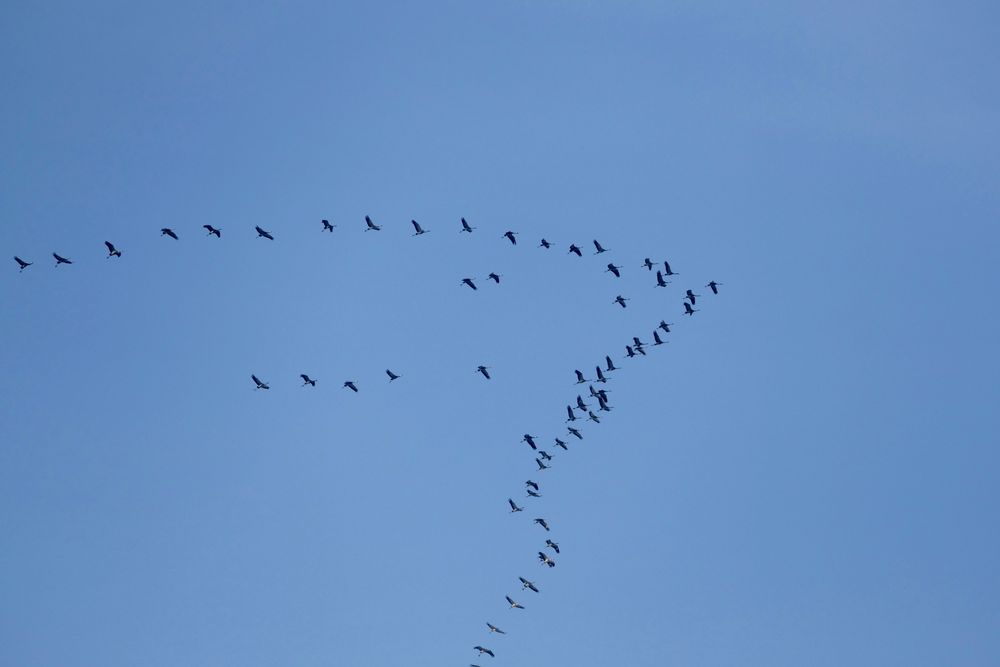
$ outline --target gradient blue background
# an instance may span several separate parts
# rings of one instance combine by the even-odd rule
[[[994,665],[1000,662],[997,309],[1000,21],[995,3],[856,2],[774,3],[752,8],[705,2],[163,3],[5,3],[0,11],[0,247],[7,263],[0,277],[0,663],[13,666],[390,665]],[[669,344],[623,366],[609,385],[614,412],[539,474],[520,435],[558,436],[574,377],[664,319],[678,324]],[[714,279],[725,284],[694,318],[681,318],[680,294]],[[532,517],[546,516],[563,551],[551,572],[534,560],[545,536]],[[679,279],[664,291],[639,266],[644,256],[670,259]],[[601,258],[567,256],[566,245],[598,238],[613,251]],[[544,499],[523,498],[523,479],[540,480]],[[621,281],[602,272],[605,257],[625,266]],[[520,594],[517,575],[535,579],[543,592]],[[102,241],[115,241],[125,256],[106,261]],[[385,226],[380,234],[362,232],[365,213]],[[521,516],[506,513],[508,495],[530,508]],[[249,373],[271,382],[270,392],[253,392]],[[492,646],[498,658],[476,658],[473,644]],[[495,368],[489,383],[472,372],[480,362]],[[315,390],[299,388],[300,371],[319,379]],[[508,637],[487,637],[486,620],[508,630]],[[205,238],[201,224],[221,226],[223,239]],[[277,236],[273,243],[253,237],[256,223]],[[463,276],[480,277],[478,293],[458,285]],[[520,232],[517,248],[499,237],[508,228]],[[413,239],[410,217],[433,231]],[[633,299],[625,311],[610,303],[619,292]],[[19,276],[13,254],[36,262]],[[52,250],[76,261],[53,269]],[[500,287],[481,280],[492,270],[504,274]],[[160,226],[174,227],[181,241],[159,237]],[[543,235],[559,245],[548,252],[535,247]],[[459,236],[460,215],[479,229]],[[508,592],[529,609],[505,609]],[[321,217],[340,226],[321,236]],[[405,376],[388,386],[386,366]]]

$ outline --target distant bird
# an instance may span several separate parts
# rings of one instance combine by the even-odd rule
[[[541,494],[538,493],[529,488],[529,489],[525,490],[527,491],[527,495],[531,497],[540,498]]]
[[[170,237],[174,239],[174,240],[178,240],[178,236],[172,229],[168,228],[161,228],[161,236],[165,235]]]
[[[542,237],[539,247],[544,247],[542,248],[548,249],[551,247],[551,243],[545,239],[543,238]]]
[[[665,333],[670,333],[670,331],[669,327],[673,325],[673,323],[666,323],[665,320],[661,320],[661,321],[658,326],[658,328],[662,329]]]
[[[568,427],[568,432],[576,437],[582,441],[583,437],[579,430],[576,429],[572,427]]]
[[[251,377],[256,386],[255,390],[259,389],[263,389],[265,390],[269,389],[269,385],[263,382],[252,373]]]
[[[517,233],[512,231],[508,231],[503,234],[503,237],[507,238],[512,244],[512,245],[516,245],[516,239],[515,237]]]
[[[488,622],[486,623],[491,633],[506,634],[506,632],[502,630]]]
[[[490,367],[479,365],[475,372],[481,373],[487,380],[492,379],[490,375],[487,371]]]
[[[607,379],[601,369],[599,365],[595,367],[597,378],[596,382],[606,383]]]
[[[606,356],[606,371],[611,372],[619,369],[614,365],[610,356]]]
[[[547,555],[542,552],[538,552],[539,560],[544,564],[549,566],[550,568],[555,566],[555,561],[549,558]]]
[[[540,459],[535,457],[536,464],[538,465],[539,470],[543,470],[548,469],[551,467],[547,465]]]
[[[299,374],[303,381],[303,386],[309,385],[315,387],[316,381],[312,379],[306,374]]]
[[[654,265],[652,261],[648,257],[644,259],[643,265],[648,271],[651,270]]]
[[[668,282],[664,280],[662,272],[659,269],[656,274],[657,280],[656,287],[664,287],[668,286]]]
[[[658,332],[655,330],[653,331],[654,345],[654,346],[659,345],[661,345],[665,343],[659,336]]]
[[[518,577],[522,584],[522,590],[527,589],[537,593],[539,592],[539,590],[534,583],[522,577]]]
[[[684,302],[683,304],[685,308],[685,315],[692,315],[696,312],[699,312],[699,309],[693,309],[691,305],[687,302]]]
[[[259,238],[262,237],[273,241],[274,237],[268,232],[264,230],[258,226],[254,226]]]
[[[578,395],[576,400],[577,406],[576,404],[577,409],[582,411],[586,410],[589,406],[585,403],[580,395]]]
[[[473,283],[473,278],[463,278],[461,282],[461,283],[466,285],[470,287],[471,289],[476,290],[478,289],[474,282]]]
[[[537,449],[536,445],[532,436],[528,434],[524,434],[524,435],[521,441],[527,443],[533,450]]]
[[[595,254],[600,254],[606,252],[607,250],[601,246],[601,245],[596,239],[592,241],[594,245],[596,250]]]
[[[567,451],[568,451],[568,447],[566,443],[559,438],[555,438],[555,442],[556,446],[560,447]]]
[[[470,226],[467,222],[464,217],[461,220],[462,230],[461,228],[460,233],[465,232],[470,233],[476,228]]]
[[[567,406],[567,411],[568,417],[566,421],[569,422],[575,421],[577,418],[573,410],[572,406],[568,405]]]
[[[558,544],[554,542],[550,539],[546,539],[546,546],[554,550],[557,554],[561,552],[560,551]]]
[[[643,356],[647,356],[646,352],[642,346],[635,346],[635,351]]]
[[[663,261],[664,267],[664,274],[667,276],[680,275],[674,272],[673,272],[670,266],[668,261]]]
[[[389,378],[390,383],[401,376],[394,373],[390,370],[386,368],[386,373]]]
[[[578,248],[575,244],[571,244],[569,248],[569,253],[573,253],[577,255],[578,257],[582,257],[582,253],[579,247]]]
[[[607,412],[612,411],[607,402],[606,396],[603,392],[599,392],[598,397],[599,411],[603,411]]]
[[[56,267],[60,264],[73,264],[72,260],[63,257],[53,252],[52,254],[56,261]]]
[[[542,518],[536,518],[533,522],[544,528],[547,532],[551,530],[550,529],[546,521]]]
[[[688,289],[686,292],[686,296],[685,298],[689,300],[692,306],[696,305],[696,297],[701,295],[694,294],[692,290]]]
[[[33,262],[28,262],[16,256],[14,258],[16,262],[19,266],[19,272],[23,271],[24,269],[33,264]]]
[[[641,340],[637,337],[633,336],[633,342],[636,348],[642,348],[645,344],[641,342]]]
[[[619,278],[621,277],[620,270],[621,266],[616,266],[612,263],[609,263],[605,272],[611,272],[614,276]]]
[[[322,221],[323,229],[322,231],[332,232],[337,225],[331,224],[328,220],[324,219]]]
[[[626,345],[626,353],[628,358],[632,358],[636,356],[634,351],[632,347],[630,345]]]
[[[496,284],[500,284],[500,275],[495,273],[491,273],[488,275],[488,279],[494,280]]]
[[[595,389],[593,385],[589,385],[588,390],[589,388],[590,394],[591,396],[596,398],[600,395],[598,391],[596,390]]]
[[[365,231],[381,231],[381,226],[374,223],[368,215],[365,216],[366,227]]]
[[[485,654],[489,655],[491,657],[495,657],[495,656],[492,650],[477,645],[473,648],[478,651],[480,655]]]
[[[108,258],[115,257],[121,257],[122,253],[109,241],[104,241],[105,244],[108,250]]]
[[[357,394],[358,390],[354,381],[346,381],[343,383],[343,387],[348,388]]]
[[[548,461],[552,460],[552,457],[544,450],[538,450],[538,452],[540,456],[543,460]]]
[[[594,411],[588,411],[588,418],[589,420],[599,424],[600,423],[600,419],[592,412]]]
[[[614,302],[619,304],[623,309],[626,308],[626,301],[631,300],[628,298],[626,298],[620,295],[618,295],[614,300]]]
[[[535,482],[531,480],[528,480],[525,482],[527,487],[528,486],[534,488],[536,491],[540,489],[539,485]]]
[[[583,374],[580,370],[576,370],[573,372],[575,372],[577,379],[576,384],[582,384],[587,382]]]
[[[415,230],[414,236],[421,235],[425,234],[428,230],[423,229],[421,225],[416,221],[411,219],[411,223]]]
[[[214,235],[218,238],[221,238],[221,231],[217,228],[216,228],[209,224],[205,224],[201,226],[207,230],[207,235]]]
[[[512,609],[524,609],[524,607],[518,603],[514,601],[511,597],[505,595],[505,598]]]
[[[718,291],[717,287],[722,284],[715,281],[712,281],[705,286],[708,287],[712,290],[713,294],[718,294]]]
[[[509,497],[508,502],[511,508],[511,513],[514,513],[519,512],[524,510],[520,507],[510,498]]]

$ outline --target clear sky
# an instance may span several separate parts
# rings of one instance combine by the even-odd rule
[[[990,2],[661,3],[654,2],[207,3],[2,3],[0,22],[0,307],[0,664],[21,667],[447,665],[707,666],[986,665],[1000,664],[1000,583],[997,308],[1000,11]],[[607,353],[621,366],[608,384],[613,411],[564,452],[551,446],[577,388],[572,370],[591,374]],[[648,342],[660,318],[676,324],[667,344],[638,360],[621,359],[632,335]],[[640,263],[668,259],[679,277],[661,290]],[[536,434],[555,460],[538,472],[522,434]],[[548,536],[562,547],[551,570],[535,558]],[[681,315],[685,288],[702,294],[695,317]],[[542,499],[524,497],[527,478],[540,482]],[[122,249],[122,258],[105,259],[105,239]],[[518,575],[535,581],[541,592],[521,591]],[[602,271],[609,260],[623,267],[620,280]],[[474,374],[477,364],[492,366],[492,381]],[[414,238],[410,218],[432,231]],[[53,250],[75,262],[54,268]],[[18,274],[14,254],[35,263]],[[254,392],[251,372],[272,386]],[[366,213],[384,230],[364,232]],[[460,216],[478,229],[459,235]],[[611,250],[593,257],[592,238]],[[506,593],[528,608],[507,609]],[[487,620],[509,633],[490,637]],[[509,514],[508,496],[527,510]]]

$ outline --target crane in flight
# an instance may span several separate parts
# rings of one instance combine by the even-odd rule
[[[332,233],[334,229],[337,225],[330,223],[327,219],[321,220],[323,226],[322,231],[330,232]]]
[[[56,261],[56,267],[60,264],[73,264],[72,260],[61,256],[54,252],[52,254]]]
[[[275,239],[272,234],[266,231],[259,226],[255,226],[255,229],[258,235],[258,238],[265,238],[272,241]]]
[[[471,233],[476,227],[471,227],[464,217],[461,220],[462,230],[461,228],[460,233],[464,232]]]
[[[116,257],[120,258],[122,254],[121,251],[116,248],[112,242],[108,241],[104,241],[105,245],[108,251],[108,255],[107,258]]]
[[[312,379],[306,374],[300,374],[300,377],[303,381],[303,387],[308,385],[314,387],[316,386],[316,381]]]
[[[254,390],[262,389],[266,390],[270,388],[268,384],[260,380],[256,375],[252,374],[251,377],[256,386]]]
[[[366,227],[365,231],[381,231],[381,226],[374,223],[368,215],[365,216]]]
[[[33,264],[33,262],[29,262],[22,259],[16,256],[15,255],[14,259],[19,266],[19,272],[23,272],[24,269]]]
[[[175,240],[178,240],[178,236],[172,229],[168,228],[161,228],[161,236],[167,236]]]
[[[415,220],[411,219],[411,223],[415,230],[414,236],[426,234],[428,230],[423,229],[421,225]]]
[[[214,235],[218,238],[221,238],[221,230],[209,224],[203,224],[203,228],[207,230],[207,236]]]

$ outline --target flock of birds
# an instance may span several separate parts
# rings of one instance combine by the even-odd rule
[[[584,440],[583,432],[575,423],[582,421],[600,424],[604,414],[612,412],[605,386],[610,379],[609,374],[619,370],[610,355],[604,355],[604,365],[596,364],[591,378],[579,369],[574,370],[575,385],[588,385],[589,399],[596,402],[596,413],[592,403],[587,403],[582,392],[566,405],[566,432],[552,438],[554,446],[568,452],[570,438]],[[525,433],[520,441],[529,445],[538,473],[551,469],[554,456],[540,447],[540,437]],[[666,287],[671,283],[665,278],[680,275],[673,271],[668,261],[654,262],[647,256],[640,266],[651,273],[655,267],[655,287]],[[548,570],[556,566],[555,557],[561,554],[559,543],[546,536],[544,544],[537,552],[538,562]],[[625,347],[625,358],[646,357],[646,344],[636,335]],[[670,333],[672,324],[661,319],[652,332],[653,348],[665,344],[663,337]],[[690,316],[701,310],[694,308],[700,295],[687,288],[682,301],[684,315]],[[529,502],[542,497],[540,483],[528,478],[524,483]],[[539,586],[532,580],[518,576],[522,591],[540,592]],[[122,258],[122,251],[109,241],[104,241],[108,259]],[[250,377],[256,390],[270,390],[270,384],[252,373]],[[494,649],[478,644],[472,648],[481,656],[495,657]],[[622,266],[609,262],[604,270],[617,278],[621,277]],[[487,620],[486,625],[489,636],[506,635],[505,631]],[[512,514],[523,513],[525,509],[511,497],[506,500]],[[366,215],[364,231],[382,231],[382,227]],[[207,235],[222,239],[222,230],[209,224],[204,224]],[[259,226],[254,226],[258,238],[274,241],[274,235]],[[546,518],[537,517],[532,521],[548,534],[552,530]],[[302,387],[315,387],[318,381],[305,373],[301,373]],[[505,599],[509,609],[524,610],[525,606],[506,594]],[[490,366],[480,365],[474,370],[486,380],[491,380]],[[73,260],[54,252],[55,266],[73,264]],[[422,236],[430,231],[414,220],[410,220],[416,236]],[[180,237],[172,228],[160,229],[161,236],[177,241]],[[506,231],[501,237],[516,247],[518,232]],[[477,229],[461,218],[459,232],[471,234]],[[358,380],[348,379],[341,386],[354,392],[359,392]],[[464,277],[459,284],[477,291],[476,278]],[[595,238],[592,242],[595,249],[594,256],[610,252]],[[21,272],[34,264],[15,255],[15,260]],[[624,309],[630,299],[619,294],[612,302]],[[583,258],[583,252],[577,244],[570,244],[567,252]],[[324,219],[320,231],[332,233],[337,226]],[[705,285],[716,296],[722,283],[713,280]],[[388,383],[404,377],[386,368]],[[538,247],[549,250],[554,244],[542,237]],[[488,279],[500,284],[501,274],[489,273]]]

